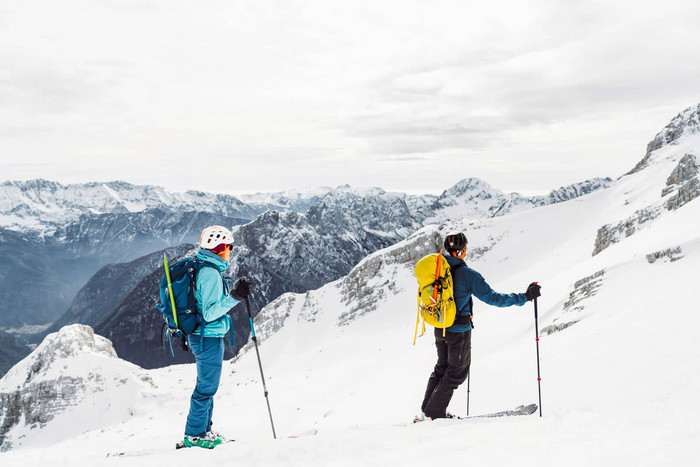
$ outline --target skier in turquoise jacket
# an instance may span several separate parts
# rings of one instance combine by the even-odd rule
[[[478,272],[466,266],[464,259],[466,255],[468,242],[464,232],[451,232],[446,237],[444,243],[445,250],[444,257],[449,262],[454,286],[454,297],[457,310],[457,314],[454,324],[446,330],[444,338],[442,329],[435,328],[435,336],[438,360],[429,379],[421,408],[423,416],[431,419],[452,417],[446,411],[454,392],[468,377],[471,358],[471,341],[473,296],[491,305],[502,307],[515,305],[520,306],[540,295],[540,286],[533,282],[528,287],[525,293],[517,293],[503,294],[495,292]]]
[[[227,440],[224,436],[212,430],[213,399],[219,385],[225,348],[224,337],[232,326],[232,320],[228,314],[229,310],[249,295],[251,285],[244,277],[239,280],[230,295],[222,274],[228,268],[233,242],[233,237],[231,231],[221,226],[211,226],[203,230],[200,239],[200,246],[196,255],[198,260],[203,264],[197,272],[196,283],[197,312],[202,314],[205,324],[188,336],[188,343],[196,359],[197,376],[196,385],[190,400],[190,409],[187,417],[184,440],[177,444],[177,448],[192,447],[213,448]]]

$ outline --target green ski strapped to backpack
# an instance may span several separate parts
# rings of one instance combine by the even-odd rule
[[[417,304],[418,308],[416,325],[413,343],[415,345],[421,317],[423,321],[421,336],[425,333],[425,323],[443,329],[443,337],[445,333],[445,329],[453,325],[457,312],[454,296],[453,280],[449,263],[440,250],[439,253],[429,254],[417,262],[415,268],[415,274],[418,284]]]

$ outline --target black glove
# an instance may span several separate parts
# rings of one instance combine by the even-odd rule
[[[246,277],[242,277],[237,281],[231,294],[236,300],[242,301],[249,296],[250,292],[250,287],[251,283]]]
[[[537,282],[532,282],[528,287],[525,293],[526,296],[528,301],[531,301],[536,298],[540,296],[541,296],[540,290],[541,288],[538,284]]]

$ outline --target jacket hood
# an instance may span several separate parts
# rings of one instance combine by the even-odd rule
[[[210,264],[217,268],[222,274],[228,267],[229,263],[222,258],[216,254],[208,250],[204,249],[200,247],[196,254],[197,258],[202,261]]]

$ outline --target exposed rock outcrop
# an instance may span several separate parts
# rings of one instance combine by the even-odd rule
[[[109,402],[110,407],[105,407],[105,413],[95,414],[99,417],[105,417],[109,410],[118,410],[121,404],[129,404],[128,394],[154,385],[149,376],[141,369],[118,358],[110,341],[94,333],[90,327],[78,324],[62,328],[59,332],[51,334],[28,356],[12,368],[0,381],[0,452],[12,448],[31,429],[44,427],[55,418],[79,405],[83,399],[97,392],[118,391],[120,396]],[[66,437],[80,433],[81,424],[77,423],[64,433]]]

